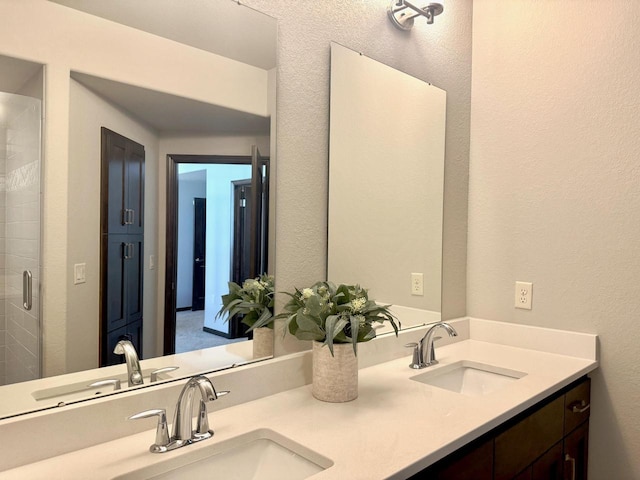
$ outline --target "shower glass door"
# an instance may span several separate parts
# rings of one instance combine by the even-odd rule
[[[40,183],[41,161],[41,100],[16,94],[0,92],[0,385],[15,383],[35,379],[41,377],[41,336],[39,291],[40,269]]]

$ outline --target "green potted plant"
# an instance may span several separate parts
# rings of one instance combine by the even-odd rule
[[[330,282],[317,282],[312,286],[301,290],[296,288],[294,293],[287,293],[291,298],[276,318],[286,318],[286,331],[294,335],[300,340],[313,340],[313,396],[321,400],[335,402],[351,401],[357,397],[357,343],[371,341],[376,335],[374,324],[390,323],[397,336],[399,323],[395,317],[389,310],[390,305],[379,305],[368,297],[367,290],[357,285],[336,285]]]
[[[245,280],[241,286],[234,282],[228,282],[229,293],[222,296],[222,306],[216,317],[226,315],[226,321],[238,314],[243,315],[241,322],[249,327],[248,331],[253,331],[253,341],[254,359],[273,355],[273,323],[275,318],[273,313],[274,301],[274,276],[264,274],[259,277]]]

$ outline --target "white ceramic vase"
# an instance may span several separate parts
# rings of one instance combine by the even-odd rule
[[[333,344],[334,356],[332,356],[328,346],[323,346],[322,342],[313,341],[313,376],[312,393],[315,398],[322,401],[336,403],[352,401],[358,397],[358,364],[352,344]]]
[[[253,329],[253,358],[255,359],[268,357],[272,357],[273,355],[274,330],[267,327]]]

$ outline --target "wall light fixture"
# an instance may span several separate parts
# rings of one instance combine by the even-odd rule
[[[402,30],[407,31],[411,30],[414,24],[414,19],[419,16],[424,16],[427,20],[427,24],[434,24],[434,17],[442,13],[444,9],[443,0],[436,2],[419,2],[415,0],[392,0],[391,4],[388,8],[387,13],[393,25]]]

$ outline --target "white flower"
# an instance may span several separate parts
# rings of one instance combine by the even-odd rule
[[[314,293],[312,289],[310,288],[304,288],[302,291],[302,298],[304,299],[308,299],[314,295]]]
[[[351,301],[351,308],[354,313],[360,312],[365,305],[367,300],[363,297],[359,297]]]

